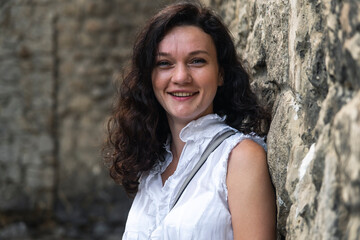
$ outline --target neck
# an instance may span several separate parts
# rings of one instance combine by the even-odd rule
[[[176,122],[172,120],[168,119],[170,131],[171,131],[172,139],[171,146],[171,150],[173,154],[174,159],[179,159],[180,155],[185,144],[180,138],[180,136],[179,136],[181,131],[187,124],[188,123],[184,123]]]

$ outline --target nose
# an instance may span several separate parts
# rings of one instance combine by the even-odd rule
[[[191,82],[191,75],[188,68],[185,64],[177,64],[174,69],[174,71],[172,77],[172,82],[176,84],[186,84]]]

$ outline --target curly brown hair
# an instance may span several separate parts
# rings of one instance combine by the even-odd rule
[[[111,117],[108,122],[108,137],[104,153],[105,160],[110,162],[110,175],[115,181],[123,186],[129,195],[134,195],[137,191],[141,173],[149,170],[160,161],[164,161],[164,144],[170,132],[165,112],[155,97],[152,86],[151,76],[155,63],[155,57],[159,43],[172,27],[189,25],[198,27],[211,36],[216,47],[218,63],[223,75],[224,84],[218,88],[214,101],[214,112],[221,116],[226,115],[226,123],[244,133],[254,132],[263,137],[268,131],[261,126],[269,122],[269,116],[258,103],[254,94],[250,88],[249,77],[238,58],[233,41],[228,29],[214,12],[198,3],[183,2],[170,5],[166,7],[153,17],[149,21],[137,37],[133,49],[133,53],[130,71],[124,78],[118,90],[118,97]]]

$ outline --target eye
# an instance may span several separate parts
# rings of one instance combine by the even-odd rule
[[[194,58],[196,59],[192,59],[190,63],[193,64],[197,65],[201,65],[207,62],[206,61],[206,60],[202,58]]]
[[[172,64],[168,61],[164,60],[160,60],[156,62],[156,66],[161,67],[167,67],[171,65]]]

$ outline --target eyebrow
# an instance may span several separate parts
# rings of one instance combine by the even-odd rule
[[[189,55],[193,56],[191,55],[203,54],[210,55],[207,51],[203,50],[195,50],[197,51],[190,52]],[[171,56],[171,54],[166,52],[159,52],[155,55],[158,56]]]

